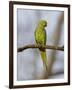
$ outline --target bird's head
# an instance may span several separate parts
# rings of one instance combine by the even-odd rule
[[[39,25],[45,27],[47,26],[47,21],[43,20],[40,20]]]

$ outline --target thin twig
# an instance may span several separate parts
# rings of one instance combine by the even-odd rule
[[[29,44],[23,47],[18,48],[17,51],[17,52],[21,52],[26,49],[33,48],[31,49],[37,48],[50,49],[57,50],[64,51],[64,47],[60,46],[62,47],[57,46],[45,45],[45,46],[33,44]]]

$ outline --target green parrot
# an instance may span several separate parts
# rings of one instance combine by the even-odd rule
[[[35,34],[35,38],[36,44],[40,45],[44,45],[42,46],[46,45],[46,32],[45,27],[47,26],[47,22],[44,20],[40,20],[37,27],[36,28],[34,34]],[[39,49],[43,63],[44,66],[47,71],[48,69],[48,64],[46,54],[46,50],[41,48],[39,48]]]

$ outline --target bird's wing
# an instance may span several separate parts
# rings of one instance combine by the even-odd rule
[[[44,45],[46,45],[46,30],[44,30]]]

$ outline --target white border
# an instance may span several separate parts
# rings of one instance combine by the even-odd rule
[[[14,27],[13,28],[14,32],[13,30],[14,34],[13,32],[14,36],[13,41],[13,48],[14,46],[13,50],[14,48],[13,52],[14,50],[13,55],[14,53],[13,61],[13,65],[14,65],[13,69],[14,73],[13,78],[14,76],[13,81],[14,81],[13,84],[16,85],[24,85],[39,84],[43,84],[54,83],[58,83],[67,82],[68,80],[68,70],[67,72],[68,68],[68,48],[67,50],[68,44],[68,22],[67,24],[68,20],[67,22],[68,18],[68,9],[66,8],[61,7],[63,8],[59,7],[61,8],[58,7],[50,7],[40,6],[36,6],[22,5],[14,5],[13,11],[14,15],[13,13],[14,18],[13,22],[14,20],[13,25]],[[53,10],[64,11],[64,49],[65,47],[64,52],[64,79],[55,79],[41,80],[36,80],[22,81],[17,81],[17,8],[28,9],[34,9],[49,10]]]

